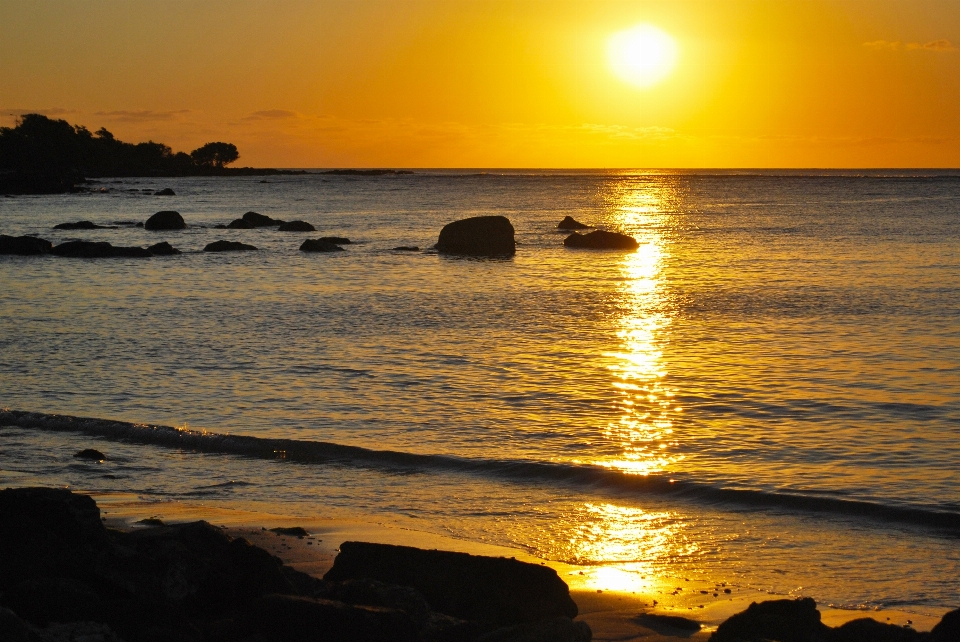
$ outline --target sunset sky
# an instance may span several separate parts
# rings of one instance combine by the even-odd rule
[[[661,1],[565,0],[81,1],[3,0],[0,7],[0,124],[12,125],[17,114],[38,112],[96,129],[104,126],[124,141],[157,140],[185,152],[213,139],[234,142],[241,151],[240,165],[294,167],[960,167],[960,0],[677,0]],[[611,38],[642,24],[657,29],[673,41],[676,65],[657,82],[642,87],[619,76],[610,54]]]

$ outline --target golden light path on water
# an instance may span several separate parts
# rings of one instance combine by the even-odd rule
[[[603,428],[604,437],[617,445],[621,454],[594,463],[630,474],[647,475],[666,471],[683,457],[670,451],[677,444],[674,432],[674,419],[681,410],[673,401],[674,392],[665,381],[668,366],[663,357],[671,322],[662,272],[669,248],[663,231],[671,226],[676,197],[673,186],[649,176],[645,179],[625,178],[616,185],[611,196],[612,226],[631,234],[641,244],[637,251],[624,255],[621,266],[622,285],[616,333],[620,348],[604,355],[618,399],[619,419]],[[664,584],[663,570],[668,560],[695,555],[698,546],[684,537],[684,522],[674,512],[645,510],[634,506],[587,502],[581,508],[570,540],[572,559],[586,566],[581,581],[585,587],[617,591],[650,592]]]

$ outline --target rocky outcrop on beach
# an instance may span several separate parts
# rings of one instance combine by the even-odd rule
[[[311,232],[316,231],[316,228],[310,223],[303,221],[292,221],[284,223],[279,226],[278,231],[285,232]]]
[[[166,230],[178,230],[186,228],[186,223],[180,214],[175,211],[160,211],[151,216],[144,224],[144,229],[149,230],[159,231]]]
[[[573,233],[564,240],[564,245],[571,248],[604,249],[634,250],[639,247],[638,242],[632,237],[618,233],[598,230],[587,234]]]
[[[51,253],[58,256],[73,258],[149,258],[153,256],[150,251],[141,247],[132,247],[114,246],[107,242],[75,241],[68,241],[52,248]]]
[[[572,230],[587,229],[591,227],[577,221],[570,216],[565,216],[563,220],[557,225],[557,230]]]
[[[259,249],[254,246],[234,241],[219,240],[206,245],[203,250],[205,252],[219,252],[242,251],[255,251]]]
[[[502,216],[479,216],[455,221],[444,226],[440,233],[436,248],[440,253],[477,256],[495,256],[514,255],[516,246],[513,226],[507,218]]]
[[[247,211],[242,217],[242,219],[249,222],[255,227],[268,227],[281,225],[285,222],[279,219],[275,219],[252,211]]]
[[[116,229],[116,226],[103,226],[95,224],[93,222],[84,220],[82,221],[63,223],[55,225],[53,229],[68,230],[83,230],[106,229]]]
[[[301,245],[299,249],[304,252],[329,252],[344,251],[344,249],[335,243],[319,238],[321,239],[309,239],[304,241]]]
[[[36,255],[49,253],[53,246],[51,242],[41,238],[29,236],[21,236],[17,237],[0,234],[0,254],[23,255]]]

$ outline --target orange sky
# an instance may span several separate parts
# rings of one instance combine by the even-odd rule
[[[95,129],[105,126],[125,141],[158,140],[186,152],[213,139],[236,143],[242,155],[238,165],[299,167],[960,167],[960,0],[576,0],[494,0],[188,1],[136,0],[49,2],[38,0],[2,0],[0,12],[0,124],[11,125],[16,114],[35,110]],[[614,75],[606,52],[610,35],[640,23],[653,24],[672,36],[678,47],[678,65],[662,83],[641,90]]]

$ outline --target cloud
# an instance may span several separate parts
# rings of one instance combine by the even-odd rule
[[[942,52],[950,52],[958,50],[951,44],[950,40],[943,39],[938,40],[925,43],[910,43],[905,46],[909,50],[916,50],[921,49]]]
[[[296,119],[301,117],[297,112],[279,109],[272,109],[270,110],[263,110],[254,112],[240,119],[245,121],[254,120],[275,120]]]
[[[183,110],[167,111],[140,110],[130,111],[126,110],[108,111],[101,111],[95,112],[95,116],[101,116],[119,122],[140,122],[171,121],[182,115],[189,113],[192,110],[184,109]]]
[[[931,41],[924,43],[914,42],[905,44],[900,41],[894,41],[878,40],[863,43],[863,47],[875,50],[905,50],[910,51],[923,50],[939,52],[952,52],[957,50],[948,39],[940,39],[939,40]]]

